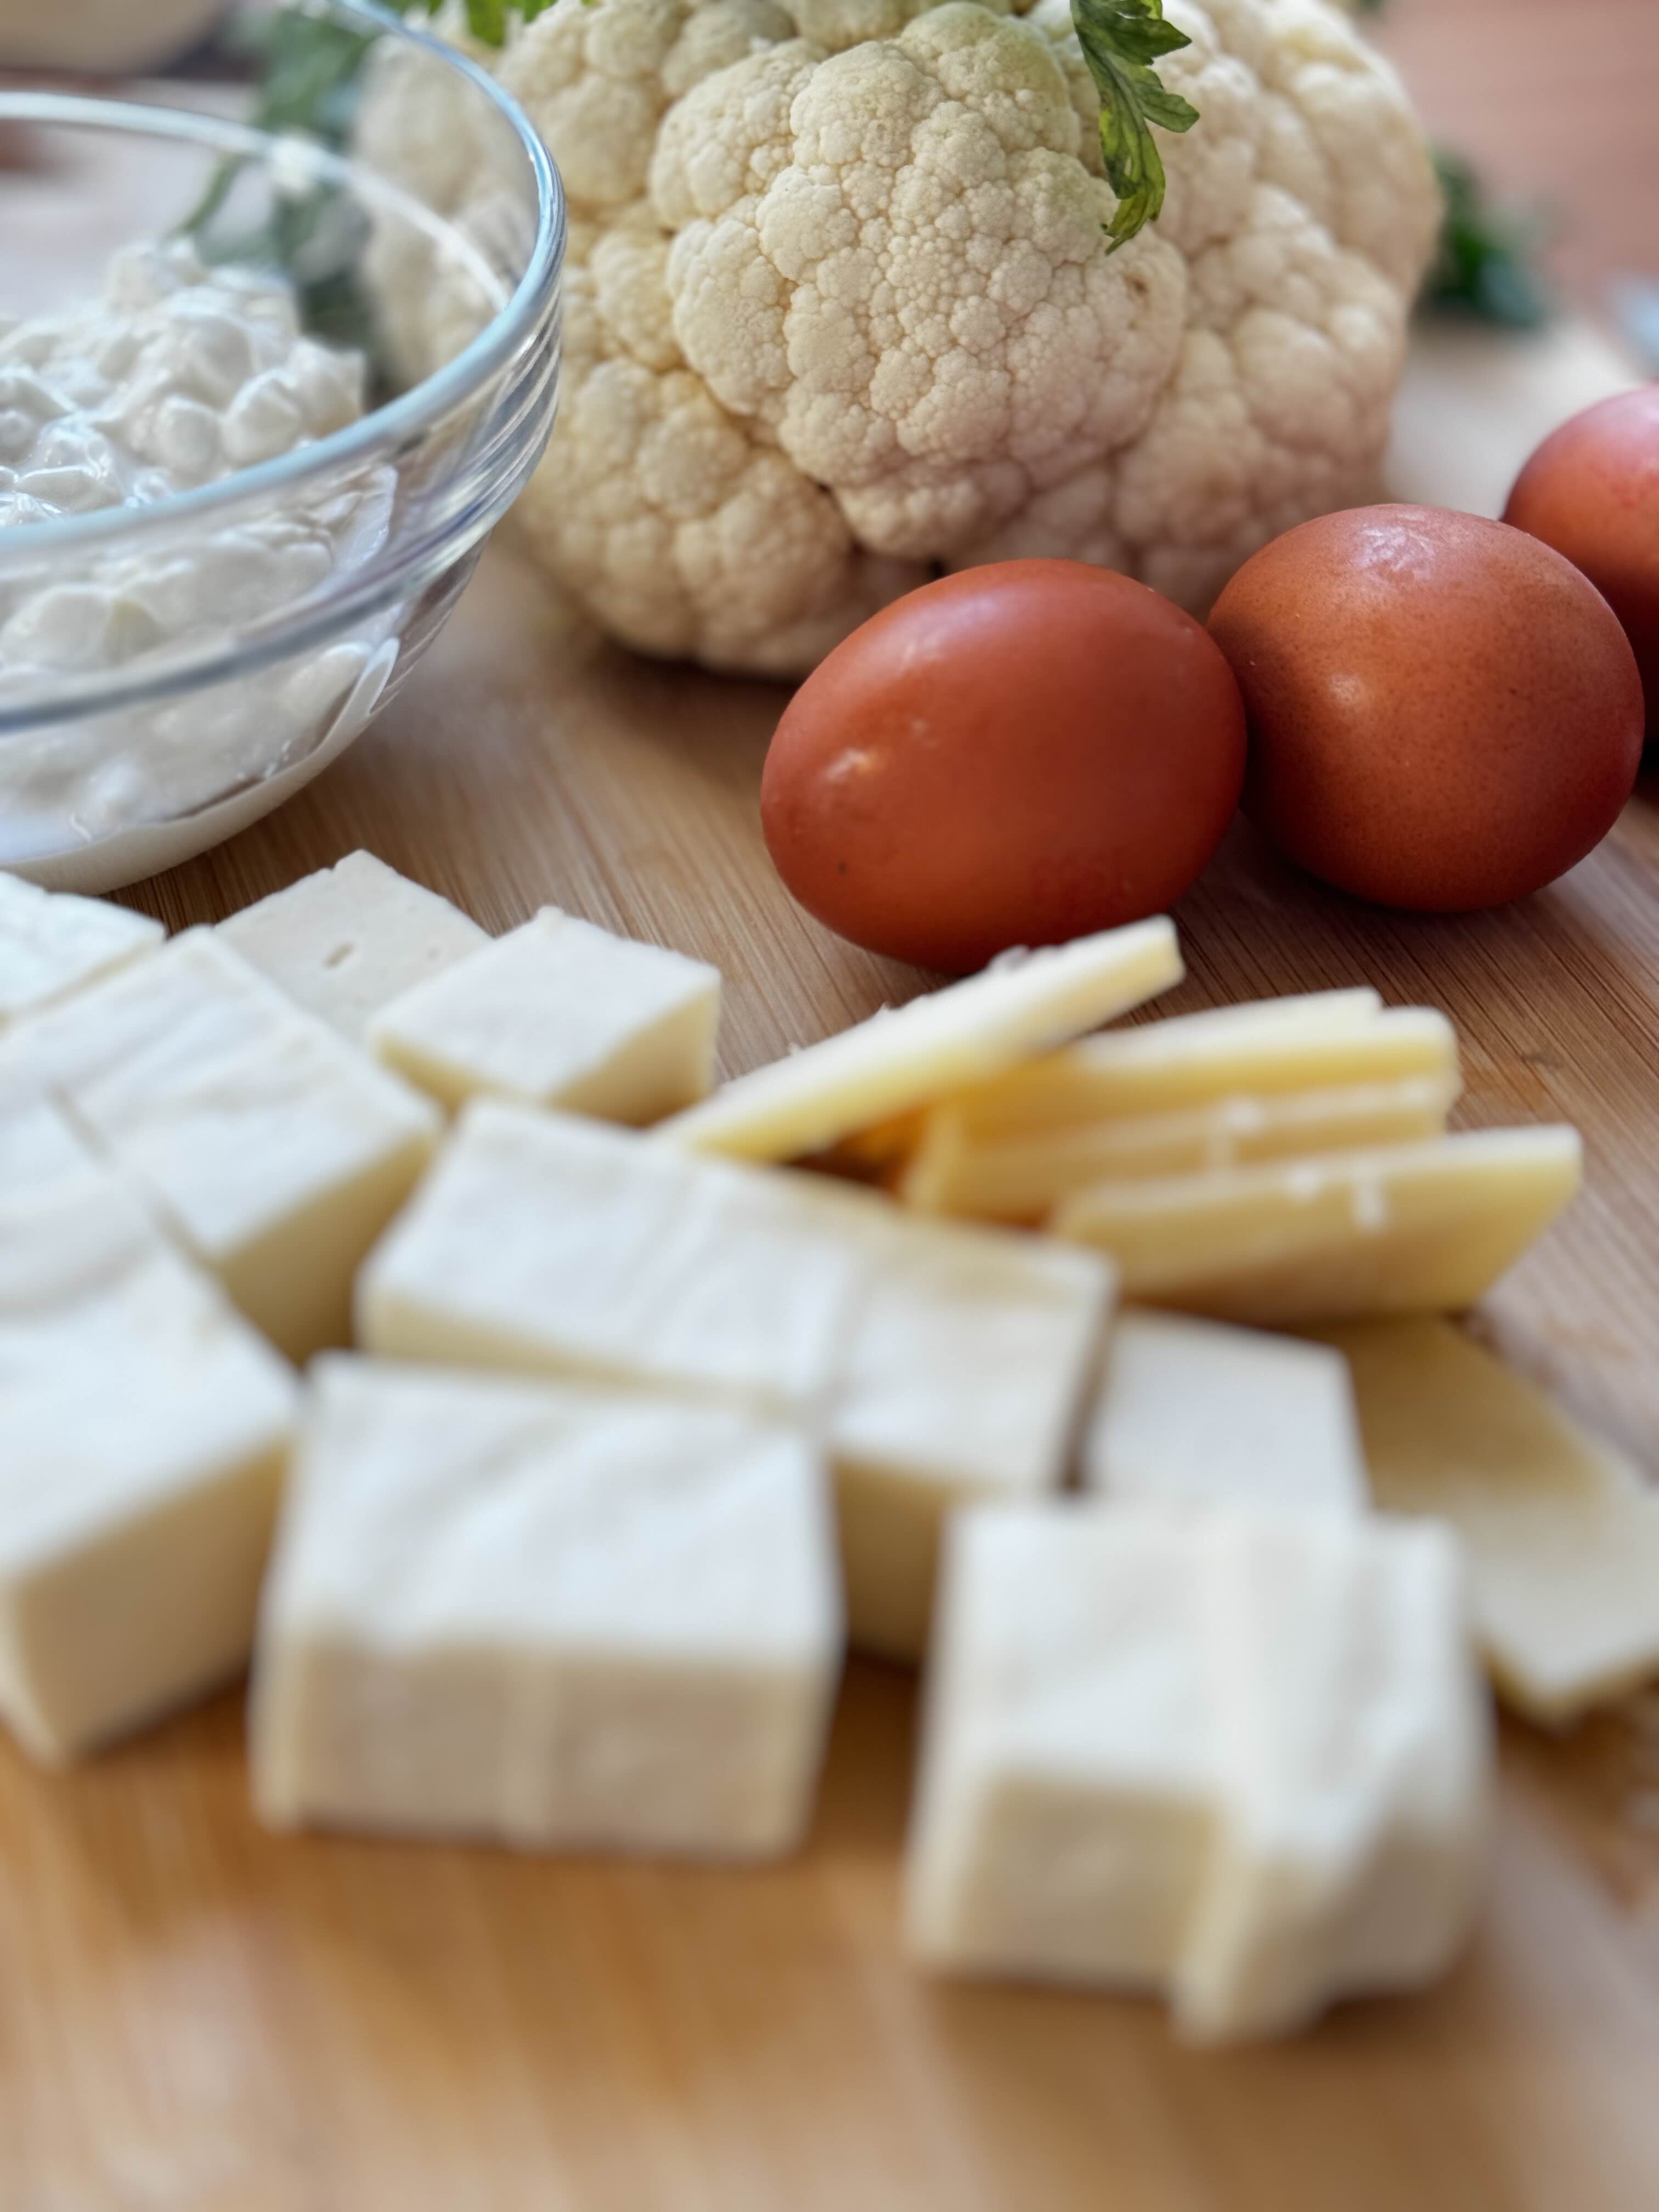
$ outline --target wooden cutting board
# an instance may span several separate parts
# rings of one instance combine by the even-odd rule
[[[904,1964],[896,1942],[898,1864],[910,1775],[915,1686],[903,1672],[858,1662],[848,1674],[811,1848],[790,1865],[757,1874],[514,1859],[502,1853],[264,1836],[249,1818],[235,1692],[66,1778],[41,1775],[0,1743],[0,2206],[15,2212],[1642,2212],[1659,2201],[1659,1692],[1562,1741],[1507,1730],[1490,1897],[1468,1962],[1432,1996],[1349,2008],[1296,2045],[1211,2057],[1182,2049],[1151,2004],[929,1982]],[[173,926],[210,920],[363,844],[502,929],[549,902],[717,961],[730,978],[724,1066],[736,1072],[859,1018],[920,980],[835,941],[797,912],[769,871],[757,828],[756,781],[781,693],[628,659],[559,609],[506,554],[495,553],[432,659],[381,723],[312,790],[241,840],[136,895]],[[1659,793],[1646,793],[1601,852],[1553,890],[1515,910],[1455,922],[1392,917],[1319,892],[1239,833],[1179,915],[1192,974],[1161,1012],[1361,981],[1454,1014],[1468,1051],[1468,1121],[1568,1117],[1589,1139],[1589,1188],[1567,1221],[1497,1295],[1480,1325],[1659,1474]]]

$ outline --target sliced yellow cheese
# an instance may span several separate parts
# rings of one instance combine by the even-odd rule
[[[1578,1189],[1583,1146],[1570,1127],[1465,1133],[1414,1145],[1164,1179],[1101,1184],[1063,1201],[1050,1224],[1056,1234],[1104,1249],[1117,1261],[1125,1297],[1257,1324],[1459,1310],[1474,1303],[1547,1228]]]
[[[1371,1024],[1382,1011],[1380,995],[1369,986],[1265,1000],[1158,1021],[1143,1029],[1118,1033],[1112,1042],[1127,1046],[1127,1064],[1143,1069],[1148,1059],[1158,1068],[1169,1061],[1226,1062],[1242,1030],[1248,1030],[1271,1064],[1273,1038],[1328,1028],[1345,1036]],[[974,1128],[1001,1129],[1006,1085],[1010,1132],[1024,1127],[1030,1117],[1021,1114],[1022,1098],[1042,1099],[1066,1088],[1072,1054],[1066,1049],[950,1100],[884,1121],[849,1134],[836,1146],[831,1164],[859,1172],[882,1171],[905,1161],[923,1140],[935,1114],[966,1107]],[[1206,1100],[1252,1086],[1243,1078],[1195,1094]],[[1151,1048],[1138,1041],[1154,1035],[1158,1043]],[[1091,1107],[1079,1117],[1087,1121],[1098,1109]],[[1139,1111],[1132,1101],[1125,1111]],[[1192,1103],[1178,1097],[1176,1106]]]
[[[1345,1352],[1351,1365],[1375,1503],[1390,1512],[1446,1519],[1466,1547],[1475,1633],[1505,1701],[1537,1720],[1559,1723],[1659,1673],[1659,1499],[1622,1455],[1569,1420],[1541,1392],[1443,1322],[1415,1319],[1321,1329],[1320,1340]]]
[[[976,1138],[1025,1133],[1097,1119],[1177,1111],[1240,1094],[1275,1094],[1389,1082],[1410,1076],[1457,1077],[1456,1034],[1444,1016],[1431,1009],[1377,1009],[1366,994],[1341,994],[1346,1005],[1316,1012],[1310,1000],[1270,1001],[1156,1022],[1077,1042],[954,1102],[966,1131]]]
[[[1179,981],[1183,972],[1174,927],[1160,918],[1059,947],[1006,958],[974,978],[878,1014],[856,1027],[726,1085],[710,1098],[663,1123],[656,1137],[687,1149],[763,1161],[796,1159],[823,1151],[849,1134],[992,1078],[1121,1015]]]
[[[1461,1088],[1454,1072],[1285,1094],[1241,1094],[1182,1110],[1104,1118],[1081,1126],[999,1137],[975,1136],[970,1114],[954,1105],[929,1115],[925,1133],[898,1181],[898,1195],[919,1210],[994,1220],[1036,1222],[1068,1194],[1102,1181],[1198,1172],[1264,1160],[1408,1142],[1440,1134]]]

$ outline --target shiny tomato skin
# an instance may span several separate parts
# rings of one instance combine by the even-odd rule
[[[1054,944],[1164,911],[1201,872],[1236,811],[1245,763],[1244,716],[1235,679],[1202,626],[1169,600],[1124,575],[1078,562],[1030,559],[972,568],[917,589],[878,614],[836,648],[796,692],[771,742],[762,786],[763,824],[774,863],[795,897],[832,930],[871,950],[933,969],[965,973],[1012,946]]]
[[[1216,602],[1209,628],[1235,670],[1249,713],[1250,761],[1243,805],[1249,818],[1289,860],[1330,885],[1377,903],[1416,911],[1460,912],[1500,905],[1535,893],[1583,859],[1608,831],[1632,793],[1642,751],[1643,693],[1632,653],[1608,605],[1573,565],[1540,541],[1504,524],[1466,514],[1402,504],[1347,510],[1298,526],[1266,546],[1237,571]]]
[[[1601,402],[1572,418],[1546,440],[1528,462],[1511,492],[1504,520],[1548,544],[1578,568],[1601,592],[1619,617],[1635,653],[1645,690],[1648,743],[1659,742],[1659,385],[1650,385]]]

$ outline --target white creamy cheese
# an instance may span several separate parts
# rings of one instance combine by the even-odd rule
[[[358,851],[242,910],[218,925],[218,934],[295,1000],[356,1042],[362,1042],[370,1019],[399,995],[490,944],[486,931],[441,896],[404,877],[368,852]]]
[[[817,1455],[801,1435],[727,1408],[331,1358],[313,1370],[292,1489],[261,1624],[252,1704],[255,1796],[267,1820],[491,1838],[515,1844],[755,1857],[790,1849],[806,1828],[840,1659],[840,1620],[826,1486]]]
[[[292,288],[276,274],[207,265],[185,240],[124,247],[112,258],[101,297],[86,305],[0,328],[0,524],[38,521],[117,506],[148,506],[285,453],[358,420],[364,406],[362,357],[331,349],[301,334]],[[23,636],[52,637],[70,624],[69,611],[42,597],[22,632],[0,631],[10,659]],[[140,617],[137,603],[113,611],[115,623]]]
[[[46,1005],[147,951],[161,942],[165,933],[160,921],[109,902],[47,892],[15,876],[0,872],[0,1030],[21,1014]]]
[[[294,1005],[210,930],[198,929],[22,1024],[0,1040],[0,1097],[46,1097],[149,1194],[187,1250],[214,1271],[240,1309],[294,1358],[346,1339],[351,1282],[357,1265],[425,1165],[440,1123],[435,1108]]]
[[[293,1419],[296,1381],[289,1369],[163,1236],[147,1210],[114,1175],[82,1159],[70,1180],[7,1186],[0,1201],[0,1711],[30,1752],[55,1761],[88,1750],[232,1674],[246,1656]]]
[[[720,970],[668,949],[624,939],[549,907],[517,929],[419,983],[379,1011],[368,1025],[368,1042],[378,1057],[452,1109],[481,1094],[636,1125],[646,1125],[702,1099],[712,1086],[721,993]]]
[[[1122,1314],[1111,1337],[1102,1387],[1083,1442],[1085,1485],[1116,1500],[1186,1506],[1258,1504],[1293,1510],[1364,1511],[1368,1502],[1366,1474],[1347,1364],[1340,1352],[1282,1336],[1153,1310]]]
[[[1441,1530],[1334,1516],[1303,1518],[1254,1511],[1181,1515],[1059,1504],[973,1509],[952,1522],[930,1681],[921,1784],[907,1866],[910,1942],[926,1960],[951,1969],[1163,1990],[1186,2033],[1216,2041],[1291,2031],[1340,1995],[1419,1985],[1444,1969],[1468,1929],[1484,1838],[1488,1741],[1484,1705],[1468,1661],[1455,1547]]]
[[[185,240],[119,251],[94,302],[0,327],[0,705],[19,708],[73,680],[123,669],[311,599],[380,550],[390,523],[397,477],[386,465],[359,466],[234,518],[30,557],[27,526],[117,508],[143,510],[325,437],[361,418],[365,405],[363,360],[303,335],[292,288],[277,274],[207,266]],[[388,634],[383,623],[372,632],[222,688],[79,722],[47,723],[8,736],[0,759],[8,851],[21,858],[67,836],[92,841],[220,799],[242,779],[277,773],[316,743]]]

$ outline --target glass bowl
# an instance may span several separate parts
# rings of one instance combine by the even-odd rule
[[[45,88],[0,88],[0,329],[94,301],[112,253],[143,242],[184,237],[207,263],[283,271],[311,333],[365,351],[375,402],[359,421],[233,474],[131,503],[0,526],[0,866],[57,888],[102,892],[159,872],[237,832],[320,772],[395,695],[469,580],[484,540],[544,451],[556,409],[564,208],[556,172],[522,113],[471,62],[380,8],[355,0],[307,0],[255,15],[266,32],[330,40],[341,82],[328,143],[280,126],[281,106],[248,83],[151,82],[106,97]],[[306,561],[272,557],[299,536],[313,547]],[[40,621],[46,592],[76,620]],[[431,161],[434,130],[453,158]]]

